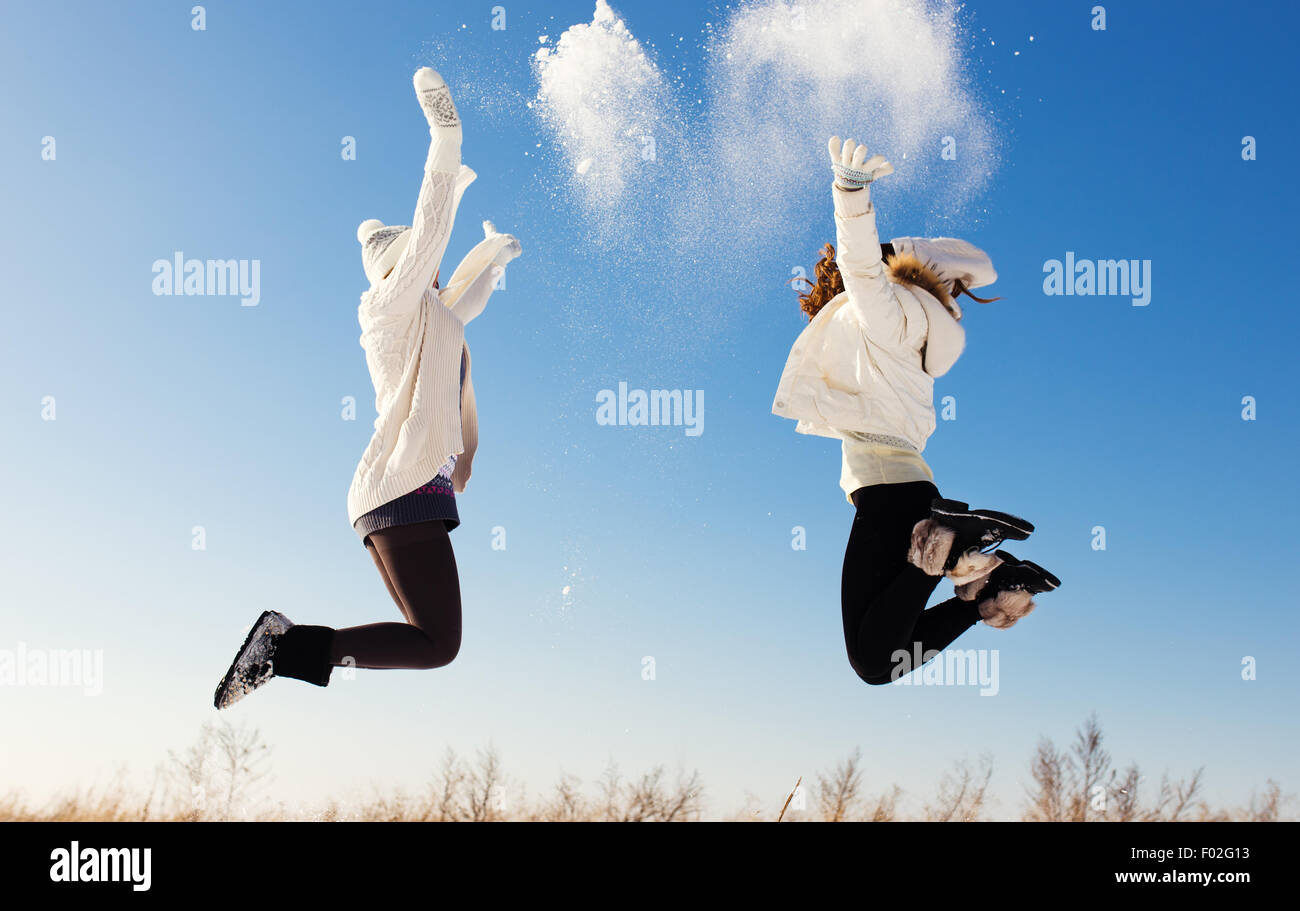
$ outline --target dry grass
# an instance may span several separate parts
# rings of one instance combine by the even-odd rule
[[[628,779],[612,764],[589,791],[574,776],[562,775],[549,792],[534,800],[507,776],[495,748],[481,750],[471,763],[448,751],[423,790],[414,794],[396,790],[344,805],[334,801],[315,811],[272,804],[264,795],[270,750],[256,732],[224,725],[203,727],[195,743],[160,766],[147,793],[132,792],[121,773],[103,789],[77,789],[35,806],[16,794],[0,795],[0,821],[198,821],[253,820],[488,822],[493,821],[698,821],[704,813],[703,786],[696,771],[669,778],[662,766]],[[1059,749],[1047,738],[1040,743],[1028,767],[1031,781],[1022,815],[1025,821],[1280,821],[1291,801],[1271,779],[1263,794],[1254,794],[1242,808],[1211,808],[1203,798],[1203,768],[1181,781],[1162,775],[1147,801],[1141,798],[1149,788],[1136,763],[1117,770],[1103,746],[1102,730],[1095,716],[1086,720],[1068,749]],[[801,775],[790,793],[776,799],[770,811],[756,798],[728,818],[734,821],[893,821],[905,818],[898,810],[903,791],[895,785],[871,794],[859,750],[828,770],[815,774],[815,784],[805,790]],[[973,763],[959,761],[939,781],[934,795],[914,818],[929,821],[977,821],[987,818],[993,759],[984,755]]]

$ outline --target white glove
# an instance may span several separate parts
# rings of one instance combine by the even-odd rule
[[[436,71],[428,67],[423,67],[414,74],[413,81],[418,100],[428,123],[431,139],[429,154],[425,169],[455,174],[460,170],[462,133],[460,120],[446,83]]]
[[[504,235],[499,233],[491,221],[483,221],[484,237],[489,240],[495,237],[501,237],[507,239],[507,244],[495,255],[493,263],[504,268],[510,262],[521,255],[522,249],[519,240],[511,235]]]
[[[829,142],[828,148],[836,185],[845,190],[856,190],[864,188],[876,179],[893,173],[893,166],[880,154],[869,157],[866,145],[859,145],[851,138],[844,141],[842,145],[839,136],[832,136]]]
[[[430,128],[431,134],[439,135],[459,141],[461,134],[461,121],[451,96],[450,90],[445,81],[438,72],[429,67],[422,67],[414,73],[413,81],[416,94]]]

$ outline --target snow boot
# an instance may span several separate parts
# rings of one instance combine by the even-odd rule
[[[1007,552],[999,550],[995,554],[999,561],[997,567],[984,578],[956,587],[955,594],[961,600],[976,601],[980,616],[987,625],[1000,629],[1006,629],[1031,612],[1035,606],[1032,595],[1057,589],[1061,584],[1059,579],[1034,562],[1019,560]]]
[[[297,626],[277,611],[264,611],[253,626],[214,694],[214,706],[219,709],[228,707],[263,685],[275,676],[292,677],[323,686],[327,685],[333,667],[329,662],[333,630],[327,627]]]
[[[984,509],[971,510],[965,502],[938,498],[932,501],[931,516],[914,525],[908,560],[931,576],[946,575],[958,585],[968,584],[984,578],[998,566],[998,557],[987,552],[1006,540],[1024,540],[1033,532],[1034,526],[1026,520],[1006,513]]]
[[[330,627],[306,625],[293,625],[279,638],[272,659],[272,671],[274,676],[295,678],[322,687],[327,686],[333,669],[330,659],[333,642],[334,630]]]

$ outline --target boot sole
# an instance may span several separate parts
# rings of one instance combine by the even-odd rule
[[[932,503],[932,514],[941,516],[962,517],[975,517],[997,523],[1005,532],[1003,537],[1008,540],[1026,540],[1034,530],[1034,525],[1022,518],[999,511],[983,509],[971,510],[967,504],[960,501],[945,499],[934,499]]]
[[[275,612],[267,610],[263,612],[252,626],[243,643],[238,650],[235,657],[220,683],[214,694],[213,701],[214,707],[220,709],[221,698],[226,692],[239,665],[255,635],[269,616]]]
[[[1028,568],[1041,576],[1044,582],[1051,587],[1045,591],[1055,590],[1060,587],[1061,581],[1053,574],[1034,562],[1027,560],[1021,560],[1002,550],[998,550],[994,554],[1001,559],[1005,565],[1022,566]]]

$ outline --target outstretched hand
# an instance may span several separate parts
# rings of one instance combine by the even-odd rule
[[[868,150],[866,146],[857,144],[851,137],[842,142],[838,136],[832,136],[829,141],[828,149],[836,184],[843,189],[850,190],[862,189],[875,180],[893,173],[894,168],[883,155],[877,154],[868,158]]]
[[[507,240],[506,245],[494,256],[494,262],[498,265],[503,267],[520,255],[522,251],[521,244],[514,236],[498,232],[491,221],[483,221],[483,227],[486,240],[495,237],[501,237]]]

